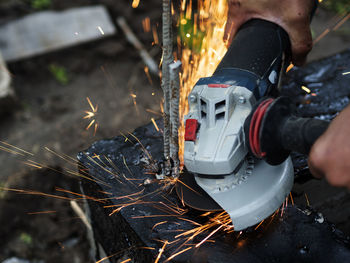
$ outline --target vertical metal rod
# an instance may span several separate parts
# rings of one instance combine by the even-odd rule
[[[161,84],[164,96],[164,111],[163,115],[164,123],[164,129],[163,133],[164,143],[164,156],[166,160],[170,161],[170,124],[169,120],[170,114],[170,83],[169,66],[173,61],[173,53],[172,31],[171,8],[171,0],[163,0],[163,14],[162,18],[163,26],[163,53],[162,60],[163,58],[162,69],[162,82]]]
[[[174,166],[172,175],[176,178],[179,176],[179,168],[180,164],[178,155],[179,149],[178,133],[179,123],[179,105],[180,87],[180,83],[179,74],[182,63],[180,61],[176,61],[169,65],[171,93],[170,114],[171,133],[170,140],[170,155],[173,161]]]

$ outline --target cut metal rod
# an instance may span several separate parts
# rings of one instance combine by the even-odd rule
[[[179,123],[179,106],[180,84],[179,74],[181,67],[182,63],[180,61],[176,61],[169,65],[171,89],[170,112],[171,137],[170,135],[170,155],[173,161],[174,166],[172,175],[176,178],[179,176],[179,168],[180,164],[178,155],[179,149],[178,133]]]
[[[162,71],[162,80],[161,84],[164,96],[164,111],[163,115],[164,123],[164,129],[163,133],[164,137],[164,156],[167,161],[166,163],[168,169],[170,166],[170,113],[170,94],[171,90],[170,81],[169,66],[173,61],[173,51],[172,32],[171,9],[171,0],[163,0],[163,12],[162,16],[163,28],[162,36],[163,40]]]
[[[125,18],[121,16],[119,17],[118,17],[116,21],[119,26],[123,31],[126,36],[127,40],[138,50],[140,56],[146,65],[153,74],[158,75],[159,73],[159,69],[157,64],[151,56],[144,47],[143,45],[133,32],[132,30],[127,23]]]

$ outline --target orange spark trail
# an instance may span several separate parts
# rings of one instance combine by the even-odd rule
[[[147,17],[146,18],[142,20],[142,24],[144,31],[144,32],[148,33],[146,32],[150,32],[151,28],[151,24],[150,19],[151,18]]]
[[[262,224],[265,220],[262,220],[255,228],[254,230],[257,230]]]
[[[139,6],[140,0],[133,0],[132,5],[133,8],[137,8]]]
[[[193,248],[191,247],[189,247],[181,251],[174,254],[165,261],[166,262],[170,261],[171,260],[177,256]]]
[[[155,118],[151,118],[151,120],[153,124],[157,131],[158,133],[160,131],[157,124],[156,123],[154,119]]]
[[[306,193],[304,193],[305,198],[308,206],[310,206],[310,203],[308,197]]]
[[[97,114],[98,109],[98,105],[94,106],[88,96],[87,98],[86,98],[91,109],[91,111],[83,111],[87,114],[82,118],[84,119],[88,119],[88,120],[92,119],[86,128],[86,130],[90,130],[89,129],[95,122],[94,131],[94,135],[96,135],[96,132],[98,127],[98,123],[97,123],[95,118]]]
[[[291,191],[290,194],[289,193],[291,200],[292,206],[294,206],[294,202]]]
[[[183,71],[181,75],[180,107],[179,150],[179,159],[183,165],[184,131],[184,127],[183,120],[188,111],[187,97],[195,84],[201,77],[206,77],[212,75],[217,66],[226,52],[227,48],[223,39],[227,16],[228,5],[226,0],[214,0],[210,1],[198,1],[198,13],[193,14],[197,19],[192,19],[192,1],[182,1],[181,12],[179,19],[180,28],[185,24],[195,21],[193,27],[188,32],[184,32],[186,35],[185,39],[190,39],[194,45],[187,44],[186,40],[178,40],[179,47],[181,51],[181,60],[183,67]]]
[[[34,156],[34,154],[30,152],[24,150],[20,148],[15,146],[3,141],[0,141],[0,143],[6,145],[8,147],[13,148],[19,151],[28,155]]]
[[[7,191],[15,192],[20,193],[26,194],[37,195],[45,197],[50,197],[65,200],[69,201],[74,200],[74,199],[62,196],[50,194],[45,193],[31,190],[25,190],[10,188],[0,187],[0,190]]]
[[[160,251],[154,263],[158,263],[160,258],[161,258],[161,256],[163,253],[165,248],[168,243],[168,241],[165,241],[161,249],[160,250]]]
[[[41,211],[37,212],[29,212],[26,214],[31,215],[46,214],[57,213],[57,211],[56,211]]]
[[[348,13],[348,14],[341,19],[341,20],[336,23],[336,25],[331,28],[324,29],[326,30],[318,36],[313,42],[314,45],[320,41],[322,39],[329,33],[332,31],[336,31],[337,30],[349,19],[350,19],[350,13]]]
[[[152,228],[152,231],[158,226],[162,224],[164,224],[168,222],[169,221],[161,221],[163,222],[159,222],[155,224]]]

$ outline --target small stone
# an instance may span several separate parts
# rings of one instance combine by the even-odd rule
[[[325,221],[323,216],[322,213],[317,213],[317,216],[315,217],[315,221],[321,224]]]

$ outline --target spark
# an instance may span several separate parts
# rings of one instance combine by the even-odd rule
[[[281,215],[279,216],[283,217],[284,211],[287,205],[288,197],[287,197],[283,203],[281,210]]]
[[[144,71],[147,77],[150,84],[153,85],[153,82],[151,76],[149,72],[149,69],[146,65],[144,68]]]
[[[165,241],[161,249],[160,250],[158,255],[154,263],[158,263],[160,258],[161,258],[162,255],[166,246],[168,243],[168,241]]]
[[[305,86],[301,86],[301,89],[308,93],[311,93],[311,90]]]
[[[96,263],[100,263],[104,261],[117,255],[121,253],[119,252],[114,254],[113,254],[109,256],[107,256],[95,262]]]
[[[160,112],[155,111],[151,109],[146,109],[147,112],[160,116],[162,116],[162,113]]]
[[[98,124],[95,119],[97,114],[98,109],[98,105],[94,106],[88,96],[87,98],[86,98],[91,110],[92,111],[83,111],[87,114],[82,118],[84,119],[88,119],[88,120],[92,119],[88,125],[88,126],[84,129],[89,130],[92,125],[95,124],[94,129],[94,135],[96,135],[97,127],[98,129]]]
[[[350,17],[350,13],[349,13],[346,15],[337,22],[332,28],[330,27],[324,30],[313,42],[314,45],[322,39],[329,33],[332,31],[335,31],[339,29]]]
[[[26,156],[23,154],[8,148],[1,146],[0,145],[0,150],[10,153],[15,155]]]
[[[305,198],[307,203],[307,206],[311,206],[310,205],[309,199],[306,193],[304,193]]]
[[[286,72],[287,74],[294,66],[294,64],[290,63],[291,64],[287,67]]]
[[[197,81],[203,77],[211,76],[220,62],[222,57],[226,54],[227,47],[223,39],[227,19],[228,5],[222,0],[213,0],[211,1],[198,1],[198,11],[194,12],[192,8],[192,1],[182,1],[180,17],[179,16],[180,26],[187,26],[194,16],[193,25],[184,35],[186,39],[191,38],[192,45],[184,45],[180,37],[177,39],[179,51],[178,57],[180,57],[183,66],[183,70],[180,76],[180,81],[181,85],[180,96],[179,118],[180,122],[179,133],[179,159],[183,165],[184,133],[184,117],[188,111],[187,97]],[[217,53],[212,52],[206,52],[211,48]],[[205,37],[197,37],[200,35]]]
[[[193,248],[191,247],[189,247],[181,251],[174,254],[168,258],[165,262],[167,262],[171,260],[177,256]]]
[[[151,230],[152,231],[158,226],[164,224],[168,222],[169,221],[161,221],[163,222],[159,222],[154,225]]]
[[[31,212],[26,213],[29,215],[47,214],[56,213],[57,213],[57,211],[50,210],[48,211]]]
[[[292,195],[291,191],[290,194],[289,193],[291,201],[293,207],[294,205],[294,201]]]
[[[138,107],[136,97],[137,99],[137,95],[133,93],[131,93],[130,96],[132,98],[133,104],[135,108],[135,110],[138,116],[140,116],[140,113]]]
[[[148,33],[149,31],[150,33],[151,28],[151,24],[150,19],[151,18],[147,17],[146,18],[142,20],[142,24],[144,32]]]
[[[256,230],[262,225],[265,220],[262,220],[255,228],[254,230]]]
[[[157,131],[158,132],[159,132],[159,128],[157,124],[154,119],[155,118],[151,118],[151,120],[154,126]]]
[[[199,243],[195,246],[197,248],[203,244],[205,242],[218,231],[226,225],[223,225],[225,224],[221,225],[216,229],[213,231],[205,238]]]
[[[121,262],[122,263],[130,262],[131,261],[130,257],[129,259],[127,259]]]
[[[15,146],[3,141],[0,141],[0,143],[5,145],[6,146],[11,147],[9,148],[13,148],[25,154],[29,155],[34,156],[34,154],[30,152],[24,150],[20,148]]]
[[[350,70],[349,72],[345,72],[341,74],[343,75],[347,75],[350,74]]]
[[[34,164],[28,161],[29,162],[24,162],[22,163],[28,166],[30,166],[37,169],[41,169],[44,168],[40,165]]]
[[[37,195],[46,197],[50,197],[58,199],[66,200],[69,201],[73,199],[63,196],[56,195],[44,193],[45,192],[41,192],[30,190],[26,190],[10,188],[0,187],[0,190],[7,191],[15,192],[25,194],[33,195]]]
[[[105,33],[104,32],[100,26],[97,27],[97,28],[100,32],[103,36]]]
[[[156,26],[154,26],[152,27],[152,31],[154,42],[154,44],[158,45],[159,43],[159,39]]]
[[[133,8],[137,8],[139,6],[140,0],[133,0],[132,5]]]

